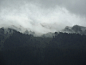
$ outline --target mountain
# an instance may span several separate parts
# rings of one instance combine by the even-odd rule
[[[68,26],[64,28],[66,29],[63,29],[63,32],[71,33],[75,33],[79,34],[86,35],[86,27],[81,26],[77,25],[72,26],[74,27],[70,27]]]
[[[24,34],[17,31],[13,29],[8,28],[8,29],[1,28],[0,31],[0,63],[3,63],[1,64],[0,65],[86,65],[86,35],[77,34],[73,33],[72,34],[60,32],[55,32],[54,35],[51,33],[45,34],[44,36],[40,37],[34,37],[34,36],[30,34],[28,35],[29,34]],[[77,31],[81,31],[81,27],[82,28],[84,27],[77,26],[74,26],[68,30],[72,30],[71,29],[73,30],[77,32]],[[49,37],[50,34],[52,34],[51,36]],[[50,37],[52,36],[53,36],[54,37]]]

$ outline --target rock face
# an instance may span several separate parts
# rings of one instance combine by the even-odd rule
[[[77,25],[72,26],[74,27],[70,27],[68,26],[64,28],[66,29],[63,29],[63,32],[69,33],[73,33],[86,35],[86,27],[81,26]]]

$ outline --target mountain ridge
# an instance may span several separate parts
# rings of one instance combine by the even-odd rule
[[[0,28],[0,35],[2,35],[11,34],[16,31],[18,32],[30,35],[30,34],[35,36],[48,37],[52,37],[56,35],[54,33],[56,32],[51,33],[53,32],[44,33],[46,34],[39,35],[37,34],[36,36],[35,32],[30,31],[26,30],[24,31],[26,32],[20,32],[21,31],[14,29],[16,28],[2,28],[4,27]],[[73,33],[77,34],[86,35],[86,27],[78,25],[75,25],[71,27],[69,26],[67,26],[62,30],[60,32],[67,33]],[[59,33],[59,31],[57,32]]]
[[[86,35],[86,27],[77,25],[75,25],[71,27],[70,26],[66,26],[62,31],[68,33],[74,33],[84,35]]]
[[[4,59],[3,60],[3,62],[1,62],[2,64],[1,63],[0,65],[4,65],[3,63],[5,62],[6,60],[6,64],[5,65],[65,65],[63,64],[68,65],[86,65],[86,39],[86,35],[76,34],[74,33],[70,34],[62,32],[56,32],[52,34],[55,34],[55,36],[49,37],[40,37],[42,36],[38,37],[34,36],[31,34],[24,34],[18,31],[10,29],[7,30],[5,29],[7,33],[5,35],[3,28],[0,30],[0,33],[4,34],[1,36],[0,37],[0,60]],[[14,31],[12,33],[11,35],[10,33],[11,31],[10,30]],[[9,34],[8,32],[9,30]]]

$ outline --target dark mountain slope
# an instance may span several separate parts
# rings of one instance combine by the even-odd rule
[[[55,36],[51,37],[53,38],[45,37],[35,37],[32,35],[23,34],[14,30],[12,30],[14,31],[10,34],[7,33],[7,34],[3,36],[4,35],[0,36],[1,41],[0,42],[1,46],[2,44],[3,46],[0,53],[1,54],[0,57],[2,57],[1,59],[2,65],[4,64],[7,65],[86,65],[86,35],[75,34],[71,34],[59,32],[60,33],[55,32]],[[3,43],[1,42],[3,39]]]

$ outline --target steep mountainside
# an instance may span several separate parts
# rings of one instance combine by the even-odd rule
[[[59,32],[55,32],[53,37],[48,37],[44,36],[40,37],[35,37],[32,35],[23,34],[15,30],[11,29],[5,29],[5,31],[2,27],[0,30],[0,57],[2,58],[0,58],[2,65],[29,65],[86,65],[86,35],[82,35],[73,33],[72,34]],[[74,27],[71,29],[75,30],[76,26],[75,29]]]

